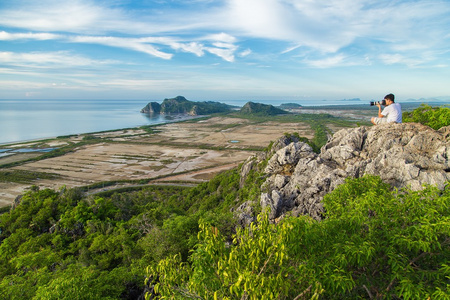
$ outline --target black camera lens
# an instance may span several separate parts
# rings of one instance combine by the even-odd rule
[[[386,106],[386,102],[385,100],[381,100],[381,101],[372,102],[371,100],[370,105],[371,106],[373,106],[379,104],[383,106]]]

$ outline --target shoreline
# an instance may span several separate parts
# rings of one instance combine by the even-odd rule
[[[173,120],[171,120],[164,122],[160,122],[148,124],[143,124],[132,127],[128,127],[112,129],[108,129],[104,130],[87,132],[81,132],[68,134],[53,136],[38,138],[29,139],[17,141],[7,142],[0,142],[0,149],[5,146],[12,145],[18,145],[22,144],[44,142],[42,141],[63,139],[69,137],[92,135],[111,132],[116,132],[128,130],[136,130],[142,127],[153,126],[165,125],[164,124],[181,122],[188,121],[193,119],[206,117],[208,117],[204,115],[198,116],[189,116],[180,114],[180,116],[174,116]]]
[[[163,122],[149,123],[144,123],[140,125],[129,127],[122,127],[114,129],[105,129],[107,130],[81,132],[57,135],[53,135],[45,137],[39,137],[21,140],[0,142],[0,149],[6,146],[39,142],[47,140],[52,140],[59,139],[60,137],[84,135],[91,134],[95,134],[103,132],[119,131],[128,129],[139,128],[143,126],[153,126],[175,122],[180,122],[197,118],[206,117],[204,116],[190,116],[182,114],[177,115],[173,115],[174,119]],[[322,113],[332,113],[336,110],[349,111],[353,110],[369,112],[374,111],[373,106],[370,106],[368,101],[367,104],[357,102],[359,103],[347,103],[343,100],[339,100],[344,103],[336,104],[310,105],[301,105],[301,107],[290,109],[284,109],[287,111],[299,113],[303,111],[308,111],[308,113],[316,110]],[[448,103],[444,101],[431,101],[403,102],[399,101],[404,111],[416,108],[424,103],[433,106],[447,105]],[[136,114],[146,115],[142,113],[138,113]],[[374,116],[375,112],[373,112]]]
[[[237,165],[263,149],[287,133],[295,133],[312,140],[315,136],[315,131],[311,126],[309,119],[295,118],[294,117],[281,123],[274,118],[268,117],[265,121],[225,116],[198,117],[198,121],[186,122],[182,120],[159,124],[151,124],[152,130],[143,130],[143,126],[77,134],[61,137],[31,140],[0,145],[0,149],[15,148],[60,148],[68,146],[62,153],[48,154],[40,152],[21,153],[0,157],[0,169],[3,181],[0,181],[0,206],[5,206],[12,203],[16,197],[34,185],[43,188],[59,189],[63,186],[69,188],[87,186],[103,182],[137,181],[143,180],[149,183],[177,180],[199,183],[205,182],[224,170],[224,165]],[[318,119],[330,134],[348,126],[358,126],[362,123],[371,126],[368,121],[374,113],[372,109],[356,110],[316,110],[307,110],[317,114]],[[57,178],[39,178],[39,174],[56,174]],[[336,119],[321,115],[325,112],[341,117]],[[30,176],[20,179],[25,174],[37,177],[30,180]],[[8,176],[19,176],[9,180]],[[361,123],[361,118],[367,121]]]
[[[47,158],[41,159],[42,153],[20,153],[0,158],[0,165],[4,166],[0,170],[4,176],[19,176],[10,180],[0,181],[0,206],[6,206],[12,203],[16,197],[34,185],[42,189],[47,188],[57,190],[64,186],[68,188],[88,186],[104,182],[144,181],[149,184],[169,183],[173,181],[197,184],[207,181],[219,173],[236,166],[263,149],[286,132],[299,132],[302,136],[313,137],[314,133],[308,124],[295,122],[285,123],[281,126],[276,122],[271,121],[261,122],[223,116],[215,116],[207,119],[201,119],[195,122],[172,122],[153,126],[154,130],[149,132],[139,128],[134,128],[77,135],[69,138],[36,140],[9,144],[8,147],[46,147],[57,144],[61,147],[71,146],[70,151],[54,156],[45,154]],[[56,178],[45,178],[39,174],[55,174]],[[19,177],[28,174],[36,177],[32,180]],[[93,137],[83,142],[83,137],[87,135]]]

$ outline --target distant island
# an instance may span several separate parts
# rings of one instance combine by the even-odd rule
[[[151,102],[146,105],[142,110],[141,108],[141,113],[160,114],[186,114],[194,116],[199,115],[204,115],[214,113],[228,112],[232,110],[233,106],[218,102],[211,101],[197,102],[191,101],[182,96],[178,96],[174,98],[167,98],[163,100],[162,105],[157,102]]]
[[[284,114],[288,114],[288,112],[279,108],[274,107],[273,105],[261,104],[262,103],[247,102],[241,109],[239,112],[241,114],[249,115],[264,116],[268,116]]]
[[[151,102],[141,109],[140,113],[155,114],[186,114],[192,116],[231,112],[238,107],[218,102],[210,101],[199,102],[187,100],[184,96],[178,96],[174,98],[165,98],[161,104],[157,102]],[[245,114],[266,116],[282,114],[287,114],[288,112],[279,108],[277,108],[272,105],[260,104],[262,103],[247,102],[239,111],[240,114]]]
[[[283,109],[297,109],[302,108],[302,105],[301,105],[297,103],[284,103],[278,106],[280,107],[278,108]]]

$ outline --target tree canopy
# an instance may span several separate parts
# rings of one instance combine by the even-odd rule
[[[402,114],[403,122],[414,122],[423,124],[429,126],[434,129],[437,130],[445,126],[450,126],[450,107],[443,107],[445,106],[437,107],[432,107],[426,104],[422,104],[421,106],[410,112],[405,112]]]
[[[188,262],[182,261],[178,255],[160,261],[157,266],[148,268],[148,274],[152,276],[156,293],[163,299],[315,299],[399,298],[404,299],[448,299],[450,295],[450,209],[450,190],[441,191],[431,186],[419,192],[393,190],[376,177],[366,176],[362,178],[349,180],[325,197],[326,218],[322,221],[316,221],[306,216],[295,218],[289,217],[276,224],[269,223],[267,215],[261,214],[257,222],[246,228],[238,230],[231,242],[213,226],[202,222],[197,244]]]

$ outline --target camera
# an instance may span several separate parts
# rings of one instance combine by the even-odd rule
[[[386,101],[384,100],[380,100],[382,101],[378,101],[372,102],[371,100],[370,105],[371,106],[373,106],[379,104],[383,106],[387,105],[386,104]]]

